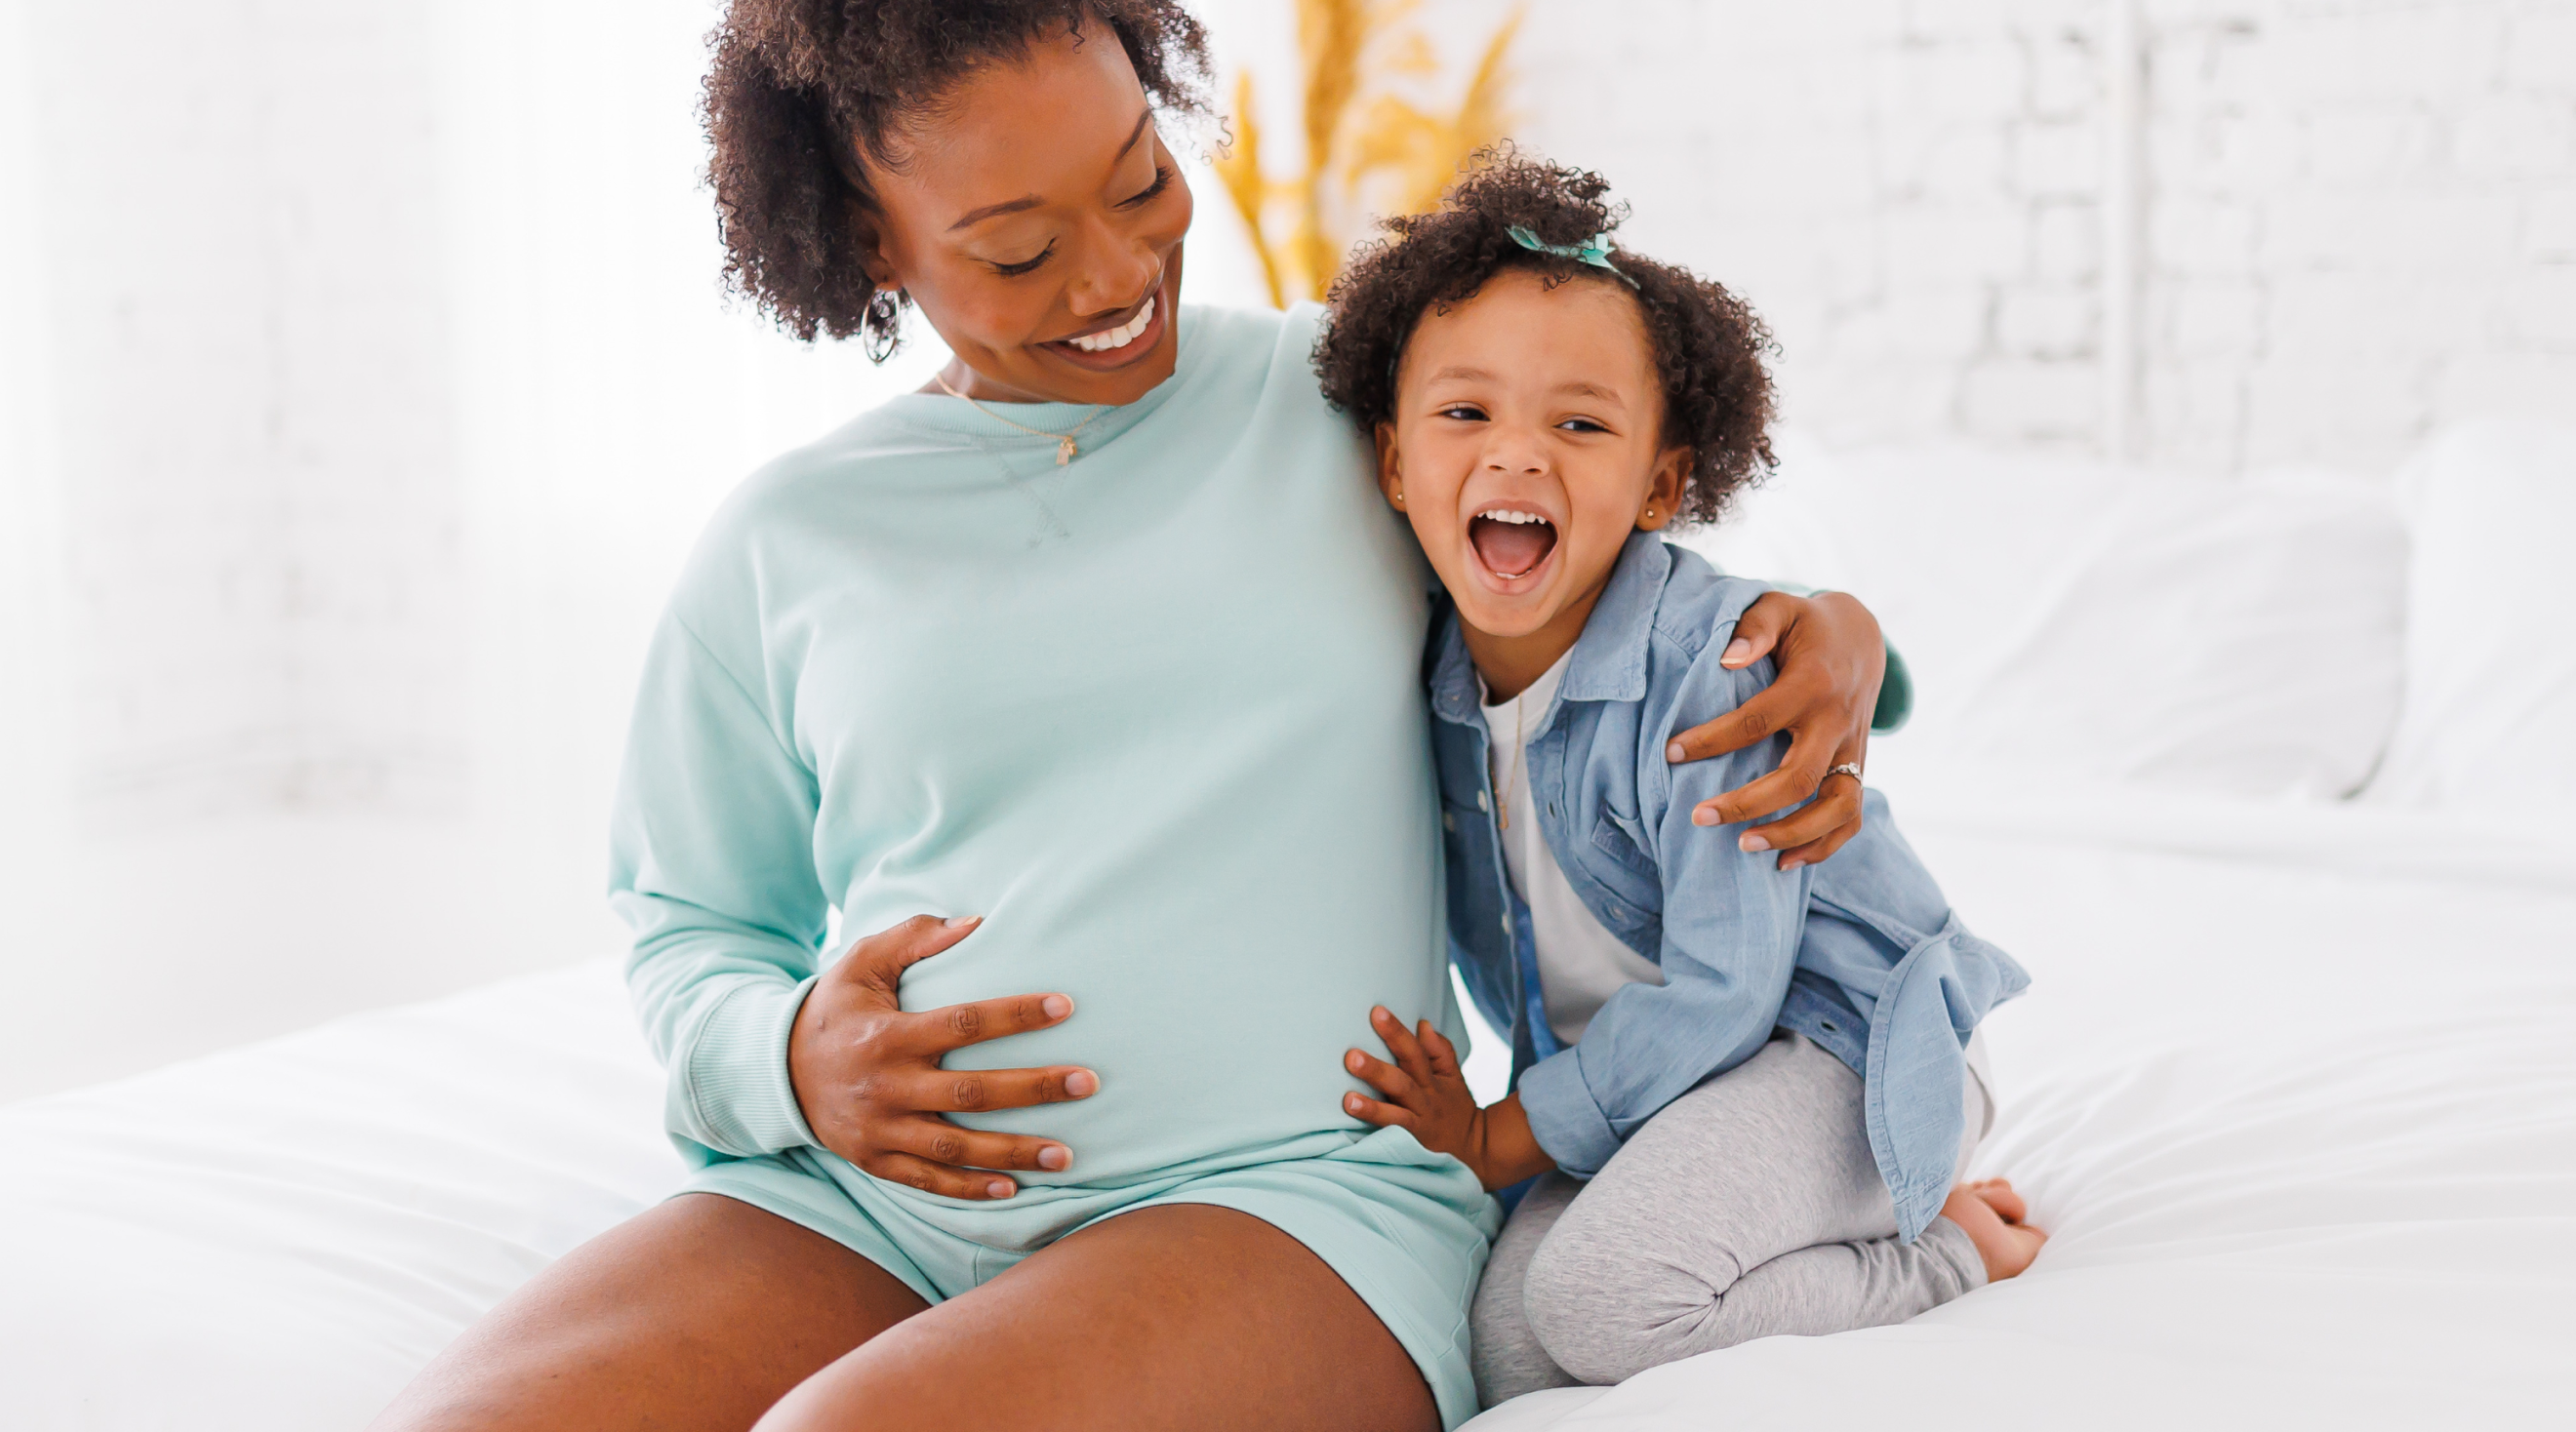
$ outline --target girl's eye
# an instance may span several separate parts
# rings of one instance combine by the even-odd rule
[[[997,263],[992,265],[998,274],[1007,277],[1015,277],[1033,271],[1045,262],[1055,251],[1056,244],[1052,240],[1041,253],[1026,261],[1011,264]]]
[[[1439,410],[1437,416],[1463,421],[1483,421],[1486,415],[1478,408],[1472,405],[1454,404]]]
[[[1167,165],[1156,165],[1156,176],[1151,184],[1139,193],[1120,203],[1119,208],[1128,209],[1140,207],[1162,194],[1169,186],[1174,176],[1174,169]]]
[[[1578,417],[1565,420],[1558,425],[1562,429],[1580,432],[1606,433],[1610,430],[1592,419]]]

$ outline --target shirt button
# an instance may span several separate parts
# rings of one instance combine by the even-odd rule
[[[1477,797],[1477,802],[1480,812],[1490,812],[1490,806],[1487,793],[1480,791]]]
[[[1501,925],[1504,932],[1508,937],[1514,934],[1514,922],[1509,914],[1505,914],[1501,919]]]

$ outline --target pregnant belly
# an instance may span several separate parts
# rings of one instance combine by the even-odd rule
[[[1352,1138],[1366,1131],[1339,1108],[1342,1093],[1356,1086],[1339,1063],[1346,1048],[1375,1043],[1366,1026],[1367,1010],[1380,1002],[1407,1018],[1442,1018],[1448,1001],[1443,956],[1406,900],[1314,901],[1229,883],[1227,901],[1181,894],[1148,901],[1050,901],[1037,891],[1014,892],[966,942],[906,972],[902,1006],[915,1011],[991,996],[1060,991],[1075,999],[1075,1013],[1059,1027],[958,1049],[944,1061],[952,1070],[1076,1064],[1097,1072],[1101,1088],[1085,1100],[959,1118],[969,1126],[1058,1138],[1073,1151],[1074,1165],[1061,1173],[1021,1175],[1026,1183],[1117,1186],[1180,1168],[1213,1168],[1263,1160],[1292,1145],[1308,1157],[1314,1137]]]

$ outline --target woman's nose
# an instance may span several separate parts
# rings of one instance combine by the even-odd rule
[[[1115,313],[1137,305],[1160,279],[1160,262],[1150,246],[1120,234],[1106,233],[1092,247],[1093,257],[1069,302],[1080,317]]]

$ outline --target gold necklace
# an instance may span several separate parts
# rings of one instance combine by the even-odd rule
[[[1060,467],[1068,465],[1079,453],[1076,437],[1084,428],[1110,410],[1110,405],[1102,405],[1100,409],[1065,433],[1043,430],[1016,422],[993,411],[951,385],[941,373],[934,373],[934,380],[947,394],[965,401],[987,416],[1014,428],[1034,435],[1056,439],[1058,446],[1055,464]]]
[[[1517,776],[1525,760],[1525,744],[1526,690],[1514,702],[1515,724],[1515,746],[1512,762],[1506,767],[1497,802],[1499,827],[1506,832],[1509,828],[1509,798],[1517,783]]]

